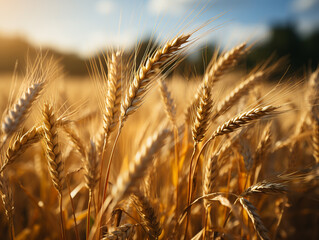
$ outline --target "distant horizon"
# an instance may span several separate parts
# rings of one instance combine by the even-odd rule
[[[223,15],[203,29],[204,34],[214,29],[218,29],[201,38],[201,45],[213,41],[224,47],[228,47],[245,40],[260,41],[267,39],[271,25],[275,23],[294,23],[301,34],[306,34],[319,27],[319,0],[284,0],[280,1],[272,0],[267,1],[255,0],[222,0],[203,1],[187,0],[147,0],[137,1],[121,0],[117,1],[105,0],[72,0],[66,1],[58,0],[54,1],[46,0],[14,0],[8,1],[0,0],[0,36],[20,36],[35,46],[52,48],[62,52],[79,55],[86,58],[106,46],[130,48],[140,39],[144,39],[151,35],[155,32],[155,38],[162,41],[182,30],[187,24],[192,23],[185,30],[192,30],[218,15]],[[189,18],[182,22],[188,14]]]

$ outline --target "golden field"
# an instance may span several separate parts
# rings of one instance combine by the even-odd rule
[[[306,73],[303,79],[285,79],[284,71],[276,75],[271,73],[278,70],[278,63],[261,63],[251,71],[232,69],[239,59],[246,56],[246,44],[239,45],[213,59],[207,68],[204,76],[186,78],[173,74],[166,78],[163,72],[166,64],[181,57],[180,51],[187,43],[183,34],[145,58],[138,70],[131,68],[119,51],[105,58],[107,68],[101,67],[98,62],[91,63],[91,77],[73,78],[63,75],[59,65],[51,59],[37,58],[33,65],[29,64],[25,75],[19,75],[14,82],[11,75],[0,76],[2,124],[1,137],[1,168],[0,189],[2,198],[0,235],[5,239],[202,239],[318,239],[318,201],[319,125],[318,114],[319,80],[318,71]]]

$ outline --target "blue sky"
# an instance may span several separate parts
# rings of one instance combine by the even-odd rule
[[[132,47],[141,37],[155,33],[156,38],[164,40],[183,30],[191,30],[199,26],[208,20],[221,14],[224,14],[204,28],[202,32],[210,33],[200,39],[200,43],[208,43],[215,40],[223,47],[228,47],[245,40],[257,40],[261,41],[267,38],[270,26],[274,23],[292,21],[299,31],[306,34],[319,27],[319,0],[201,0],[96,0],[0,0],[0,35],[19,35],[25,37],[31,42],[40,46],[51,46],[63,51],[74,52],[83,55],[89,55],[102,48],[109,46]],[[215,31],[208,31],[219,28]]]

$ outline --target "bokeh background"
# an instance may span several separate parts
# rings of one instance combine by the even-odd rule
[[[127,55],[134,52],[138,44],[141,50],[136,61],[142,59],[143,50],[151,40],[154,45],[167,39],[180,31],[193,29],[216,17],[218,18],[203,29],[208,33],[201,37],[192,52],[176,70],[186,75],[190,65],[198,74],[202,73],[215,48],[228,49],[241,42],[247,40],[254,43],[254,48],[245,60],[247,69],[274,53],[276,57],[288,56],[289,69],[295,74],[302,74],[306,71],[317,67],[319,56],[319,0],[213,0],[209,1],[185,0],[63,0],[0,0],[0,73],[10,73],[17,67],[22,69],[27,56],[31,56],[41,49],[57,56],[61,61],[67,74],[76,76],[80,75],[84,76],[88,74],[87,63],[89,59],[99,56],[101,52],[120,47],[125,49]]]

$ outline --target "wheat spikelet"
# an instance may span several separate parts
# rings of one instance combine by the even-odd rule
[[[105,111],[103,115],[103,126],[105,135],[108,137],[110,133],[114,130],[117,122],[120,103],[121,101],[121,83],[122,79],[121,68],[121,60],[122,54],[119,50],[115,53],[113,53],[111,59],[108,64],[108,71],[107,90],[107,94],[105,104]]]
[[[254,155],[255,162],[255,166],[259,164],[264,157],[265,159],[265,157],[270,149],[271,145],[271,132],[270,130],[271,124],[268,124],[265,128],[262,134],[261,139],[259,142]]]
[[[202,141],[206,133],[210,120],[210,116],[213,103],[211,93],[211,87],[205,84],[199,96],[199,103],[196,107],[195,112],[195,116],[196,114],[192,128],[192,133],[193,139],[195,143],[198,143]]]
[[[279,107],[273,107],[275,106],[267,105],[269,106],[262,107],[258,107],[254,108],[235,117],[229,120],[217,128],[212,135],[212,139],[218,136],[222,135],[235,131],[235,130],[248,124],[255,120],[259,119],[274,112]]]
[[[311,106],[311,111],[313,130],[312,140],[313,150],[313,155],[315,159],[316,163],[319,163],[319,68],[314,72],[313,72],[310,78],[309,83],[310,90],[309,97],[308,101]]]
[[[146,143],[138,153],[136,154],[134,162],[131,162],[129,166],[129,170],[119,176],[115,184],[112,189],[112,197],[116,200],[122,199],[122,196],[131,193],[136,185],[140,179],[144,177],[148,168],[152,162],[154,156],[160,149],[164,143],[165,138],[172,132],[168,129],[164,129],[159,132],[155,134],[147,139]]]
[[[0,175],[0,190],[2,201],[5,211],[5,213],[9,223],[12,223],[13,216],[14,212],[14,208],[12,194],[11,190],[9,186],[8,180],[1,174]]]
[[[187,108],[186,115],[185,113],[185,118],[187,123],[192,121],[192,113],[198,104],[200,96],[200,94],[205,85],[212,87],[214,83],[216,83],[224,73],[229,68],[234,65],[237,60],[244,52],[245,46],[246,48],[246,43],[242,43],[234,48],[227,52],[218,59],[215,63],[211,63],[210,65],[212,65],[204,75],[202,83],[199,86],[196,94],[191,103]]]
[[[257,210],[247,199],[243,198],[239,198],[239,200],[241,204],[245,210],[251,220],[256,231],[258,235],[262,240],[266,240],[270,239],[268,235],[268,231],[264,225],[260,217],[257,212]]]
[[[281,183],[269,182],[264,180],[264,181],[256,183],[245,190],[241,195],[241,196],[245,196],[254,194],[258,193],[262,193],[266,194],[271,193],[286,193],[287,191],[287,187],[285,184]]]
[[[212,193],[214,189],[214,187],[216,183],[215,181],[218,175],[218,165],[217,158],[218,160],[218,155],[216,154],[209,158],[206,164],[206,166],[204,175],[203,190],[203,195],[206,195]],[[208,203],[207,199],[204,199],[204,205],[207,210],[208,204]]]
[[[314,121],[312,141],[313,149],[313,155],[317,164],[319,163],[319,123],[318,121]]]
[[[18,135],[11,145],[10,144],[6,152],[6,157],[5,161],[0,170],[0,173],[4,170],[6,166],[13,163],[16,159],[19,156],[30,146],[35,143],[39,141],[42,133],[42,127],[39,127],[35,126],[21,136]]]
[[[316,71],[311,74],[308,85],[308,91],[306,96],[309,104],[311,107],[312,112],[312,117],[315,118],[319,118],[318,106],[319,102],[319,67]]]
[[[18,129],[25,119],[29,112],[33,104],[36,100],[40,94],[44,87],[45,83],[44,80],[43,82],[35,83],[31,85],[13,107],[13,108],[9,110],[2,124],[2,130],[6,137],[8,137]]]
[[[46,149],[46,155],[48,162],[49,170],[54,186],[61,195],[63,185],[64,177],[63,173],[64,169],[64,165],[61,154],[58,142],[58,136],[57,131],[56,118],[53,109],[53,107],[46,103],[42,112],[43,118],[43,124],[44,138]]]
[[[103,236],[102,240],[121,240],[132,239],[135,233],[135,225],[131,224],[125,224],[116,228],[116,230]]]
[[[263,72],[258,72],[252,75],[247,79],[236,87],[220,104],[218,104],[216,112],[213,117],[214,119],[223,114],[232,106],[236,103],[235,102],[243,96],[247,94],[249,90],[253,87],[265,76],[265,72],[261,71]]]
[[[206,73],[204,77],[204,81],[209,83],[209,85],[211,85],[219,80],[219,79],[225,72],[226,71],[235,64],[239,57],[244,54],[246,46],[246,43],[242,43],[232,49],[221,56],[218,60],[218,61],[213,64],[210,69]]]
[[[174,100],[165,82],[161,79],[159,79],[158,82],[161,95],[165,110],[166,113],[173,126],[176,126],[176,105]]]
[[[67,126],[63,126],[64,131],[66,132],[71,141],[75,147],[75,148],[81,155],[84,159],[86,157],[86,153],[83,141],[81,139],[75,132],[71,127]]]
[[[97,156],[96,146],[94,142],[94,141],[91,140],[90,144],[90,148],[88,152],[86,157],[85,172],[85,180],[87,188],[88,188],[92,193],[96,185],[99,180],[99,175],[98,166],[99,164]]]
[[[141,104],[144,97],[151,84],[154,77],[157,73],[157,70],[161,67],[177,53],[181,48],[181,46],[187,42],[190,36],[189,34],[183,35],[177,37],[171,41],[165,44],[163,48],[158,49],[151,57],[149,57],[145,64],[140,67],[132,82],[129,84],[124,100],[121,105],[121,114],[120,121],[123,123],[130,114],[134,113]]]
[[[145,228],[151,239],[158,239],[162,231],[162,229],[160,225],[159,220],[157,216],[153,207],[152,207],[150,202],[148,198],[138,193],[135,193],[130,196],[135,206],[138,213],[142,219],[142,223]]]

